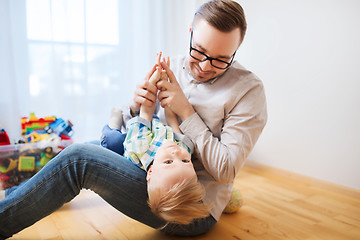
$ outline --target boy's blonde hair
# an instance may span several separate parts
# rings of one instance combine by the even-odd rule
[[[184,224],[185,225],[190,224],[195,219],[209,216],[210,206],[205,205],[202,201],[205,194],[204,187],[197,180],[197,176],[190,179],[185,179],[177,183],[169,189],[162,189],[159,187],[153,187],[150,180],[148,184],[148,194],[149,198],[148,203],[153,213],[159,217],[170,223]]]

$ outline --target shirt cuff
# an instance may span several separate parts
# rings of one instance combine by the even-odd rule
[[[190,138],[182,134],[178,133],[174,133],[174,136],[176,140],[180,141],[184,144],[190,149],[190,153],[192,154],[194,149],[194,145]]]
[[[133,118],[129,120],[128,125],[128,126],[133,123],[140,123],[144,125],[150,129],[151,129],[151,122],[145,119],[138,116],[137,117],[133,117]]]

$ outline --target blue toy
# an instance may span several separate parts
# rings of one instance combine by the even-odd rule
[[[45,131],[50,134],[51,133],[55,133],[59,135],[59,136],[64,135],[71,138],[74,132],[72,129],[72,124],[70,121],[66,122],[62,119],[61,118],[57,118],[55,121],[45,128]]]

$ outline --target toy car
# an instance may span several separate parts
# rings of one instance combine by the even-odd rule
[[[51,133],[55,133],[59,135],[59,136],[62,134],[68,137],[72,137],[73,133],[72,126],[73,126],[71,122],[70,121],[66,122],[62,119],[61,118],[57,118],[53,123],[49,124],[49,126],[45,127],[45,131],[50,134]]]

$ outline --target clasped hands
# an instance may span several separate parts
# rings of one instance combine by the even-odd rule
[[[182,90],[174,74],[170,68],[170,61],[169,57],[163,58],[161,62],[161,52],[156,55],[156,63],[147,74],[144,81],[137,85],[135,92],[131,109],[134,112],[140,110],[140,105],[153,110],[155,107],[156,100],[159,99],[161,105],[165,110],[166,117],[168,120],[168,115],[176,114],[183,121],[195,112]]]

